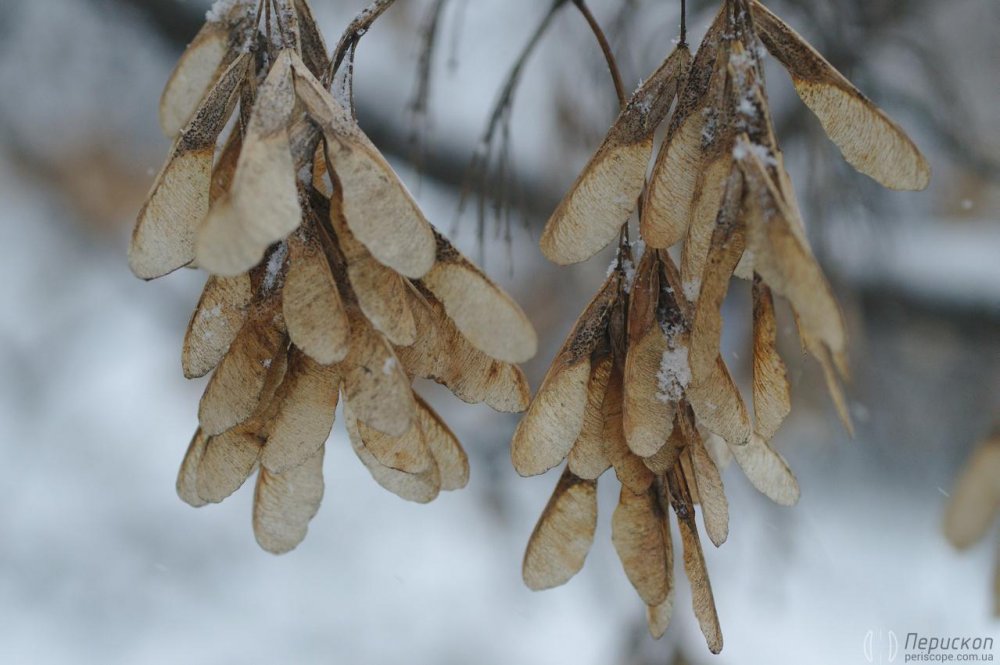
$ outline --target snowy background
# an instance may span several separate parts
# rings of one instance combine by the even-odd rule
[[[131,276],[124,257],[133,218],[168,147],[155,120],[160,88],[209,3],[191,0],[0,0],[0,664],[310,663],[507,664],[774,663],[861,664],[867,631],[1000,637],[990,595],[998,535],[966,553],[955,553],[941,537],[940,520],[954,476],[975,444],[1000,417],[1000,161],[997,4],[988,0],[897,3],[899,18],[851,15],[821,37],[847,50],[844,68],[918,138],[936,171],[925,194],[886,194],[842,167],[834,147],[816,137],[816,122],[799,114],[786,77],[776,69],[769,80],[793,174],[813,223],[810,230],[851,323],[854,379],[849,391],[858,434],[850,441],[837,422],[816,365],[800,357],[793,334],[782,335],[793,383],[793,414],[774,441],[798,475],[804,497],[793,510],[772,506],[732,468],[724,474],[732,510],[729,541],[707,555],[726,644],[722,656],[710,657],[695,622],[680,569],[674,621],[659,643],[645,636],[644,612],[610,545],[610,519],[618,489],[610,476],[602,482],[599,531],[584,570],[564,588],[533,594],[520,581],[521,551],[558,475],[521,480],[510,467],[507,446],[517,418],[461,404],[434,386],[420,386],[465,443],[473,469],[469,487],[423,507],[405,502],[377,487],[351,451],[340,423],[327,446],[325,501],[303,545],[278,558],[259,550],[251,532],[249,486],[221,505],[193,510],[174,495],[175,473],[194,426],[202,382],[182,379],[179,360],[182,334],[205,277],[189,270],[146,284]],[[529,229],[515,229],[512,243],[487,241],[486,269],[522,303],[540,333],[543,348],[527,368],[534,388],[576,315],[603,279],[608,255],[567,270],[546,263],[535,244],[542,222],[613,118],[613,94],[580,17],[562,14],[529,67],[513,115],[514,163]],[[386,150],[439,228],[452,230],[463,172],[506,69],[545,8],[531,0],[466,0],[447,15],[431,103],[431,174],[419,179],[404,158],[420,24],[429,3],[401,0],[360,44],[356,69],[360,120]],[[630,87],[666,54],[677,23],[673,3],[634,2],[634,17],[614,35]],[[745,356],[749,312],[745,288],[727,304],[726,352],[736,367]],[[329,43],[363,4],[355,0],[313,0]],[[774,2],[810,38],[809,20],[830,21],[829,11]],[[457,223],[457,244],[476,255],[475,217],[467,215]],[[948,89],[932,84],[919,46],[928,47]],[[710,2],[693,2],[692,37],[700,37]],[[594,2],[597,17],[613,23],[619,3]]]

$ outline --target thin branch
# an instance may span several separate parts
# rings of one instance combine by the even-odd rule
[[[573,0],[573,4],[577,7],[588,23],[598,42],[606,61],[612,78],[621,109],[627,105],[627,99],[619,68],[610,45],[603,31],[586,4],[584,0]]]
[[[508,75],[495,103],[470,165],[466,182],[461,195],[456,215],[456,222],[464,211],[470,189],[475,188],[480,192],[478,228],[478,237],[482,243],[485,236],[485,225],[487,189],[490,166],[497,129],[503,126],[502,140],[509,141],[509,130],[506,126],[510,121],[510,108],[525,65],[545,34],[558,10],[570,0],[553,0],[549,9],[518,56]],[[501,148],[500,159],[505,162],[509,157],[509,151]],[[499,167],[502,174],[506,172],[506,164],[501,163]],[[480,246],[480,258],[482,263],[483,246]]]
[[[380,16],[395,3],[395,0],[373,0],[371,4],[354,18],[342,35],[331,57],[331,66],[324,82],[329,86],[332,82],[339,68],[348,52],[355,47],[360,39]]]

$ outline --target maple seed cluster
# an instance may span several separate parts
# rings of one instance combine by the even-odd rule
[[[793,475],[769,442],[790,410],[789,383],[777,350],[774,293],[789,301],[804,348],[821,363],[835,405],[849,430],[851,425],[839,381],[846,373],[846,335],[839,306],[808,244],[802,220],[774,133],[764,83],[762,59],[768,51],[788,70],[798,93],[852,166],[890,188],[908,190],[924,189],[931,175],[926,161],[906,134],[786,24],[755,0],[725,0],[693,59],[682,43],[632,96],[583,172],[549,220],[540,243],[544,254],[559,265],[586,260],[618,237],[618,255],[607,281],[572,329],[511,442],[513,464],[522,475],[536,475],[569,461],[528,543],[523,566],[524,581],[535,590],[565,583],[581,568],[594,536],[597,514],[596,481],[610,467],[623,485],[612,523],[614,543],[626,573],[648,609],[649,630],[657,638],[665,632],[673,607],[673,550],[669,513],[675,514],[683,547],[684,568],[692,589],[693,609],[711,651],[718,653],[724,644],[694,516],[698,504],[709,539],[718,547],[728,534],[728,506],[718,468],[732,456],[756,488],[782,506],[796,503],[800,492]],[[720,353],[721,307],[733,275],[753,281],[752,418]],[[666,135],[649,176],[654,132],[665,123]],[[628,221],[637,211],[642,242],[628,242]],[[679,268],[666,249],[683,242]]]
[[[510,413],[524,410],[530,397],[526,379],[517,365],[536,353],[536,334],[519,307],[430,225],[402,183],[347,110],[328,93],[329,56],[305,0],[223,0],[211,10],[207,22],[182,57],[161,99],[161,125],[175,143],[137,221],[128,258],[135,274],[149,280],[184,266],[197,266],[211,273],[183,341],[183,371],[190,378],[212,374],[199,405],[199,426],[182,464],[176,489],[193,507],[224,500],[257,470],[252,524],[259,545],[275,554],[293,549],[303,538],[323,496],[322,458],[339,400],[353,448],[378,483],[407,500],[425,502],[466,484],[469,471],[466,454],[448,427],[410,387],[415,376],[445,384],[460,399]]]

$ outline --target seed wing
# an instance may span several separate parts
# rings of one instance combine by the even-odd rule
[[[559,586],[573,577],[582,567],[593,541],[597,518],[596,481],[588,481],[576,477],[567,469],[563,473],[529,540],[523,561],[522,574],[525,584],[535,591]]]
[[[276,411],[269,425],[268,437],[261,454],[261,463],[271,474],[281,474],[302,464],[325,444],[333,425],[341,381],[338,367],[320,364],[302,352],[293,349],[286,375],[275,395]]]
[[[618,504],[612,518],[612,540],[628,578],[647,606],[657,606],[664,602],[672,590],[672,571],[667,564],[667,547],[664,542],[665,517],[662,513],[653,487],[640,494],[636,494],[623,484]]]
[[[796,479],[782,456],[772,449],[768,443],[755,434],[746,446],[729,446],[732,454],[748,479],[755,488],[779,505],[790,506],[798,502],[800,492]]]
[[[772,438],[790,411],[790,391],[785,364],[778,353],[776,345],[776,324],[773,297],[769,289],[759,278],[755,278],[752,286],[753,310],[753,378],[752,382],[755,432],[767,442]]]
[[[282,292],[283,312],[291,341],[300,349],[319,363],[329,364],[343,360],[349,351],[350,326],[347,314],[325,254],[319,246],[317,237],[307,239],[297,234],[291,234],[288,239],[288,267]]]
[[[597,360],[591,360],[592,368],[587,388],[587,401],[582,429],[568,456],[568,468],[575,475],[583,479],[595,480],[611,466],[605,451],[604,436],[604,426],[602,406],[614,360],[609,355]]]
[[[134,274],[143,279],[154,279],[190,263],[195,257],[195,230],[208,213],[213,164],[217,140],[234,109],[240,88],[251,64],[251,58],[245,54],[236,59],[223,74],[212,90],[207,94],[193,117],[175,141],[168,159],[153,184],[149,196],[139,213],[129,249],[129,264]]]
[[[185,378],[197,378],[205,375],[217,366],[224,356],[243,325],[252,296],[250,278],[247,273],[231,278],[209,276],[198,304],[192,316],[185,336],[182,353],[182,366]]]
[[[331,174],[336,176],[343,194],[343,213],[350,230],[378,261],[412,279],[423,277],[433,265],[436,251],[433,229],[397,175],[348,114],[332,97],[301,61],[297,60],[293,66],[296,93],[310,115],[323,131],[326,141],[326,154]]]
[[[344,419],[347,431],[354,451],[379,485],[405,500],[426,504],[436,498],[441,488],[441,481],[437,464],[432,465],[421,474],[411,474],[388,467],[380,463],[366,447],[359,428],[359,422],[352,412],[349,406],[345,404]]]
[[[922,190],[929,184],[930,167],[918,148],[900,127],[866,97],[794,30],[760,3],[755,1],[751,3],[754,21],[764,45],[786,68],[800,97],[819,119],[829,137],[840,149],[845,158],[853,167],[891,189],[906,190]]]
[[[606,137],[549,220],[541,239],[542,252],[551,260],[562,265],[584,261],[611,242],[636,208],[639,197],[645,184],[645,178],[653,147],[653,134],[668,112],[678,89],[682,85],[691,58],[687,47],[679,46],[634,94],[627,107],[621,111]]]
[[[229,192],[216,201],[198,232],[195,248],[198,264],[212,273],[223,275],[239,274],[259,263],[266,249],[299,227],[302,219],[295,164],[292,156],[288,129],[296,101],[291,65],[292,51],[283,51],[277,57],[258,93],[231,186]]]
[[[302,463],[281,473],[275,473],[263,467],[259,470],[254,497],[252,524],[257,542],[265,550],[274,554],[281,554],[291,551],[306,537],[309,523],[318,511],[324,492],[323,469],[324,448],[320,447],[313,452],[311,456]]]
[[[448,315],[471,344],[493,358],[512,363],[524,362],[534,356],[537,350],[537,336],[531,324],[519,306],[455,248],[444,236],[435,232],[437,248],[435,264],[422,279],[422,283],[443,304]]]

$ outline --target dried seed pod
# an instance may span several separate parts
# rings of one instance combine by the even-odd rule
[[[244,325],[210,379],[199,405],[199,422],[203,430],[209,435],[219,434],[247,420],[258,407],[267,384],[268,375],[284,361],[287,345],[287,338],[284,331],[273,322],[279,303],[272,302],[255,306],[248,316]]]
[[[442,235],[434,232],[437,244],[436,263],[420,282],[444,305],[446,312],[466,339],[474,346],[493,358],[510,363],[524,362],[534,356],[537,350],[537,337],[531,324],[518,305],[469,261]]]
[[[713,218],[723,192],[719,182],[729,170],[728,162],[731,158],[732,126],[724,113],[725,61],[727,53],[723,44],[725,10],[720,10],[692,61],[685,87],[679,95],[678,102],[650,178],[641,218],[642,237],[650,247],[668,248],[683,238],[694,219]]]
[[[621,274],[614,272],[578,320],[545,377],[541,386],[514,434],[511,450],[512,461],[517,472],[526,476],[540,474],[558,465],[568,454],[583,428],[584,414],[588,400],[588,384],[591,371],[591,354],[606,336],[612,309],[618,300],[621,287]]]
[[[730,446],[730,450],[743,472],[757,490],[779,505],[790,506],[796,504],[800,495],[799,487],[795,478],[782,456],[772,449],[768,443],[755,434],[745,446]]]
[[[670,546],[666,526],[666,516],[661,513],[655,487],[640,494],[634,493],[623,484],[619,501],[614,513],[612,523],[612,540],[627,575],[642,599],[648,606],[658,606],[665,601],[672,590],[672,567],[668,558]]]
[[[282,292],[282,307],[290,339],[299,348],[319,363],[329,364],[343,360],[349,351],[350,326],[346,310],[340,296],[326,257],[316,238],[304,238],[292,233],[288,240],[288,269]]]
[[[324,449],[320,447],[307,459],[300,464],[281,473],[274,473],[263,466],[259,471],[254,495],[253,512],[253,527],[256,540],[263,549],[274,554],[281,554],[292,550],[305,538],[309,523],[318,511],[324,493],[323,468]]]
[[[230,190],[213,205],[198,232],[195,247],[198,264],[213,273],[223,275],[234,275],[247,270],[259,262],[268,246],[282,239],[298,227],[302,219],[295,166],[291,152],[289,130],[296,99],[292,70],[293,51],[285,50],[278,55],[258,93]]]
[[[390,345],[381,334],[373,330],[359,317],[353,317],[350,351],[342,364],[343,372],[344,395],[358,419],[370,427],[389,436],[401,436],[409,430],[414,418],[416,409],[409,380]]]
[[[330,95],[297,56],[292,56],[295,90],[310,116],[320,126],[326,141],[326,154],[331,175],[335,175],[343,195],[343,213],[348,226],[356,238],[383,264],[412,279],[423,277],[435,263],[436,245],[432,228],[399,178],[345,110]]]
[[[609,355],[598,360],[591,360],[592,367],[587,389],[587,403],[585,409],[583,426],[567,458],[568,468],[575,475],[583,479],[595,480],[612,465],[606,454],[604,439],[604,422],[602,408],[614,361]]]
[[[795,31],[760,3],[755,0],[751,3],[753,19],[765,46],[786,68],[800,97],[819,119],[826,133],[840,149],[844,157],[853,167],[891,189],[906,190],[923,190],[929,185],[930,167],[918,148],[900,127],[866,97]]]
[[[421,293],[411,288],[409,292],[409,306],[414,315],[417,329],[421,331],[420,343],[405,347],[396,347],[397,355],[406,370],[411,374],[436,381],[446,386],[459,398],[470,403],[484,402],[492,408],[504,412],[520,412],[526,409],[530,398],[530,394],[526,378],[518,366],[496,360],[476,349],[464,338],[444,311],[443,305],[427,292]]]
[[[143,279],[157,278],[190,263],[194,259],[195,229],[208,213],[213,162],[218,138],[234,109],[240,87],[247,75],[252,60],[245,53],[233,62],[205,98],[195,115],[173,145],[170,156],[154,182],[146,202],[139,213],[129,249],[129,264],[134,274]]]
[[[432,465],[421,474],[410,474],[381,464],[367,448],[360,432],[359,422],[349,408],[344,409],[344,420],[353,449],[378,484],[403,499],[419,503],[427,503],[436,498],[441,488],[440,474],[436,464]]]
[[[645,176],[652,153],[654,132],[667,115],[679,88],[683,87],[691,55],[686,45],[679,45],[633,95],[627,106],[621,112],[602,143],[548,222],[541,239],[541,249],[549,259],[562,265],[584,261],[611,242],[634,211],[645,183]]]
[[[170,76],[160,99],[159,112],[161,128],[168,138],[174,139],[192,118],[209,90],[216,84],[232,61],[239,57],[242,45],[249,39],[252,27],[253,7],[249,2],[234,2],[223,16],[214,16],[206,22],[185,50]]]
[[[527,586],[535,591],[561,585],[574,576],[582,567],[593,540],[597,517],[596,481],[589,481],[577,478],[567,468],[563,473],[529,540],[523,563],[522,575]]]
[[[268,436],[261,455],[261,464],[272,473],[281,474],[302,464],[322,448],[332,429],[341,383],[340,369],[335,366],[322,365],[301,351],[293,349],[286,374],[275,394],[276,407],[274,416],[268,427]]]
[[[766,441],[772,438],[790,411],[790,391],[785,365],[777,351],[776,344],[776,324],[773,298],[769,288],[756,276],[752,286],[753,308],[753,399],[755,426],[756,433]]]
[[[691,587],[693,609],[711,653],[718,653],[722,651],[723,640],[711,586],[694,518],[694,507],[684,478],[674,472],[667,475],[670,499],[678,520],[683,548],[684,567]]]
[[[624,366],[623,425],[626,441],[630,450],[641,457],[649,457],[659,450],[670,435],[673,425],[673,403],[667,394],[670,384],[663,381],[664,358],[670,358],[676,346],[676,334],[668,321],[661,322],[659,315],[669,308],[667,304],[661,310],[661,260],[656,249],[646,252],[640,261],[630,295],[628,322],[628,349]],[[668,337],[667,331],[671,331],[674,336]]]
[[[188,327],[183,344],[182,361],[183,372],[186,378],[195,378],[203,376],[214,369],[222,359],[243,326],[252,295],[251,282],[249,273],[229,278],[209,276]]]

